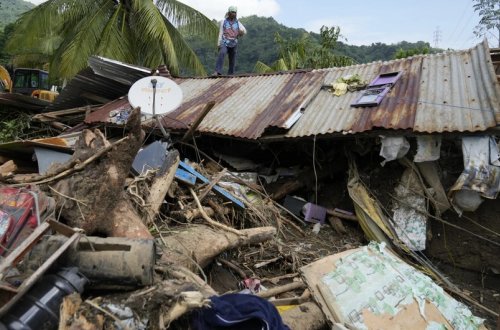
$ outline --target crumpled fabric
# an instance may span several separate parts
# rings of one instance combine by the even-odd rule
[[[417,136],[417,152],[414,158],[414,162],[419,162],[434,161],[439,159],[440,157],[441,140],[441,136],[431,135],[424,136]]]
[[[344,83],[333,83],[332,86],[333,90],[333,94],[336,96],[340,96],[346,94],[348,89],[348,84]]]
[[[407,141],[405,137],[399,136],[401,137],[389,137],[381,136],[381,140],[382,146],[380,151],[380,155],[386,159],[380,163],[383,167],[386,162],[401,158],[405,156],[409,150],[410,146],[409,142]]]
[[[487,136],[471,136],[462,138],[462,148],[464,163],[464,170],[456,182],[450,189],[450,195],[453,196],[458,190],[469,190],[477,192],[482,197],[490,199],[496,199],[500,190],[500,171],[498,155],[499,155],[498,147],[493,137]],[[453,205],[457,206],[455,200]]]

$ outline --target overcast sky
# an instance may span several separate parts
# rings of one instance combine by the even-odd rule
[[[309,31],[318,32],[321,25],[334,26],[340,26],[342,35],[346,38],[348,44],[357,45],[368,45],[378,42],[389,44],[405,41],[411,42],[424,41],[441,48],[463,49],[468,48],[482,41],[474,36],[473,31],[479,20],[478,15],[473,11],[473,0],[316,0],[180,0],[203,13],[210,18],[221,20],[229,5],[237,5],[239,17],[254,15],[267,17],[272,16],[280,23],[290,27],[303,28]],[[490,45],[499,44],[495,39],[491,39]],[[29,0],[36,4],[45,1],[37,0]]]

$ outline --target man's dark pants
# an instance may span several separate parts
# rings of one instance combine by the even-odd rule
[[[228,75],[230,75],[234,74],[237,50],[237,45],[233,47],[227,47],[226,45],[222,44],[219,51],[218,57],[216,63],[216,69],[215,69],[218,74],[221,74],[223,68],[225,56],[227,53],[229,61]]]

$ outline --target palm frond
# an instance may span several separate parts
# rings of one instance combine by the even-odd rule
[[[85,68],[89,57],[94,54],[101,38],[109,18],[110,13],[117,8],[113,2],[108,0],[100,0],[95,2],[98,8],[89,15],[82,19],[75,25],[66,28],[67,34],[64,42],[61,44],[57,53],[57,60],[54,59],[51,64],[51,68],[54,68],[61,78],[69,78],[73,76],[79,71]]]
[[[274,71],[288,71],[289,69],[289,68],[286,63],[284,59],[282,58],[275,62],[276,63],[272,66],[274,67]]]
[[[260,73],[264,73],[271,72],[274,70],[271,67],[260,61],[257,61],[254,67],[254,72]]]
[[[146,44],[160,43],[160,44],[165,62],[172,74],[178,74],[180,70],[179,68],[179,64],[175,49],[175,43],[167,27],[164,23],[164,17],[158,8],[153,3],[148,1],[142,2],[136,1],[134,7],[135,12],[133,25],[140,34]],[[147,66],[155,66],[162,63],[146,63]]]
[[[184,39],[181,33],[164,17],[164,22],[168,30],[174,44],[174,48],[176,52],[177,57],[181,65],[181,66],[189,68],[197,75],[203,76],[207,74],[204,67],[194,51],[192,50]]]
[[[218,33],[218,26],[211,20],[195,9],[179,1],[173,0],[157,0],[156,5],[171,24],[177,28],[181,26],[186,29],[185,31],[189,34],[200,34],[205,36],[210,39],[216,40]]]
[[[88,57],[92,55],[100,55],[133,64],[142,65],[152,68],[165,63],[174,76],[181,71],[181,66],[187,67],[198,74],[205,74],[205,70],[197,57],[184,40],[177,28],[182,26],[185,31],[202,35],[215,39],[217,34],[217,25],[197,11],[179,1],[169,0],[152,1],[148,0],[48,0],[22,16],[15,26],[14,33],[8,45],[8,52],[17,55],[18,61],[26,61],[44,57],[50,59],[51,76],[69,78],[87,66]]]
[[[96,55],[112,58],[128,63],[136,63],[137,58],[135,55],[136,52],[131,52],[130,50],[133,43],[131,41],[133,40],[131,35],[129,29],[125,28],[124,23],[126,19],[122,4],[119,4],[113,14],[108,21],[103,31],[95,52]]]

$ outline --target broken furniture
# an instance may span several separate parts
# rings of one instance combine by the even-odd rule
[[[3,283],[0,288],[0,303],[2,306],[0,309],[0,317],[6,313],[38,280],[52,265],[62,254],[68,247],[80,238],[81,233],[65,225],[49,219],[36,228],[25,240],[0,263],[0,281],[4,280],[8,271],[16,266],[22,259],[43,236],[50,229],[51,229],[69,238],[41,265],[37,269],[31,276],[24,280],[20,286],[16,288]]]

